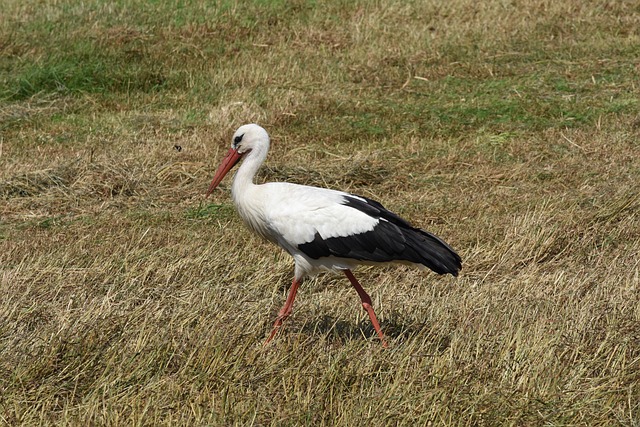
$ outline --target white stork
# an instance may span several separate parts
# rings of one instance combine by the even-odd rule
[[[253,183],[254,176],[266,158],[270,144],[270,138],[265,129],[255,124],[240,126],[233,136],[231,147],[215,174],[207,192],[208,197],[236,163],[243,159],[233,181],[231,193],[238,212],[249,228],[262,237],[278,245],[288,252],[295,260],[294,278],[285,303],[280,311],[265,345],[269,343],[285,320],[291,313],[297,290],[303,278],[324,271],[344,272],[357,292],[384,347],[388,347],[373,309],[371,299],[350,271],[360,264],[400,263],[430,269],[439,274],[451,274],[456,277],[461,267],[461,259],[451,247],[433,234],[415,227],[374,200],[339,191],[281,182],[268,183],[257,185]]]

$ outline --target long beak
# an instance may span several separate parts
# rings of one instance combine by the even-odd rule
[[[235,148],[231,148],[226,155],[222,162],[218,168],[210,185],[207,192],[205,197],[209,196],[219,184],[225,176],[238,162],[241,158],[244,153],[240,154]]]

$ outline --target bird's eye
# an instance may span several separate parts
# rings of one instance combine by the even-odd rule
[[[236,144],[236,145],[240,143],[244,135],[243,133],[242,135],[236,136],[234,139],[234,144]]]

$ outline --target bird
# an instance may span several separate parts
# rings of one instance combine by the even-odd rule
[[[270,144],[270,137],[264,128],[256,124],[246,124],[239,127],[233,135],[230,148],[215,173],[205,197],[209,197],[232,168],[241,161],[231,186],[231,196],[239,215],[249,229],[268,241],[278,245],[292,256],[295,262],[294,275],[286,300],[279,312],[264,347],[272,340],[285,321],[291,314],[298,289],[303,279],[325,271],[344,273],[356,291],[383,346],[387,349],[388,345],[377,319],[370,297],[351,271],[360,265],[404,264],[432,270],[436,273],[457,276],[462,267],[461,257],[444,241],[432,233],[413,226],[407,221],[370,198],[336,190],[283,182],[254,183],[255,175],[266,159]]]

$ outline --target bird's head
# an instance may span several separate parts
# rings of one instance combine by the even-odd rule
[[[246,124],[237,129],[232,138],[231,149],[235,149],[240,155],[246,154],[254,149],[266,150],[268,151],[270,140],[269,136],[265,129],[256,124]]]
[[[205,196],[209,196],[219,184],[227,173],[246,155],[251,152],[259,153],[264,158],[269,148],[270,140],[269,136],[265,129],[256,124],[246,124],[237,129],[232,138],[231,147],[217,170]]]

